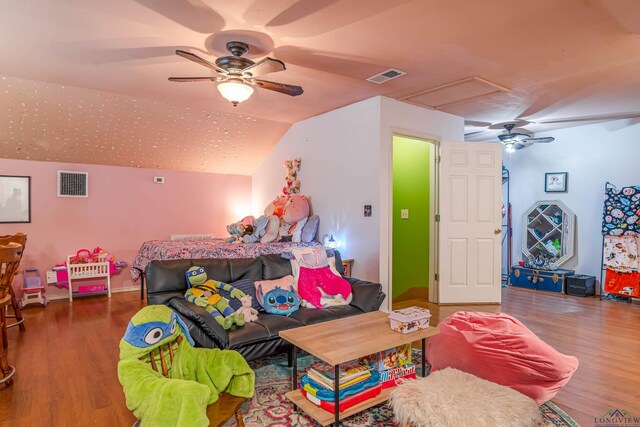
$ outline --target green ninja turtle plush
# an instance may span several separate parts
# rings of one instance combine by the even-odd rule
[[[118,364],[118,376],[124,390],[127,406],[141,421],[141,427],[196,427],[209,425],[206,413],[207,406],[217,400],[221,392],[243,397],[253,397],[255,375],[239,352],[229,350],[194,348],[185,324],[171,309],[163,305],[151,305],[143,308],[132,318],[120,343],[120,360]]]
[[[233,287],[229,284],[214,280],[209,280],[203,267],[193,266],[186,272],[186,276],[189,288],[185,294],[185,299],[203,308],[212,315],[219,324],[225,329],[229,329],[234,323],[240,326],[245,324],[244,314],[235,312],[229,305],[228,300],[220,295],[219,289],[229,292],[231,297],[239,300],[246,295],[240,290]]]

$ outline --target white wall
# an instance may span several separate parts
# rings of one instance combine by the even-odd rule
[[[566,204],[576,215],[575,256],[560,267],[575,270],[580,274],[594,275],[600,281],[602,239],[601,228],[605,183],[609,181],[619,187],[640,184],[640,124],[628,126],[626,120],[608,123],[576,127],[550,132],[543,136],[552,136],[557,139],[551,144],[537,144],[511,154],[504,153],[504,162],[511,174],[511,201],[513,208],[513,258],[515,263],[522,259],[522,215],[536,200],[559,200]],[[568,193],[544,193],[544,172],[562,172],[568,172]]]
[[[253,214],[259,216],[267,203],[280,193],[284,182],[283,160],[301,157],[302,161],[299,177],[301,181],[301,193],[310,196],[314,213],[320,216],[320,236],[330,232],[342,243],[341,252],[344,258],[355,258],[352,276],[367,280],[380,281],[386,294],[390,296],[388,262],[390,242],[390,184],[392,137],[394,133],[434,140],[463,140],[463,118],[418,107],[383,97],[375,97],[294,124],[253,175]],[[366,203],[373,206],[372,218],[363,218],[363,207]]]

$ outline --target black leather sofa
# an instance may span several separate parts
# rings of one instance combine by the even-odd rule
[[[289,316],[272,315],[260,310],[257,321],[248,323],[241,327],[233,326],[227,332],[202,308],[184,300],[184,294],[187,289],[184,273],[192,266],[197,265],[203,267],[207,273],[208,277],[228,283],[234,282],[241,279],[268,280],[279,278],[292,273],[290,261],[278,255],[263,255],[257,258],[241,259],[212,259],[155,261],[151,262],[146,271],[147,295],[147,304],[164,304],[174,309],[186,323],[195,342],[201,347],[238,350],[248,361],[283,352],[290,352],[291,345],[279,337],[279,331],[355,315],[378,310],[385,297],[380,284],[349,277],[344,277],[352,286],[353,298],[349,305],[320,309],[301,308]],[[336,251],[336,264],[339,272],[343,274],[340,254]]]

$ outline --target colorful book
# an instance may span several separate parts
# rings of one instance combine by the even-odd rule
[[[341,365],[339,371],[339,381],[341,384],[355,378],[365,375],[369,373],[370,368],[361,364],[356,361],[350,363]],[[326,378],[333,385],[335,372],[334,367],[322,362],[320,362],[313,365],[309,368],[309,372],[313,372],[322,377]]]
[[[334,384],[333,380],[330,380],[314,371],[310,369],[307,373],[308,376],[322,386],[330,390],[334,390]],[[371,372],[367,371],[362,375],[357,376],[359,377],[352,378],[346,381],[341,379],[339,385],[339,389],[343,389],[350,386],[358,383],[365,380],[371,376]]]

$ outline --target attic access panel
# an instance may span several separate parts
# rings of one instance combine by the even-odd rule
[[[474,100],[474,99],[499,93],[507,93],[511,91],[507,88],[476,76],[463,79],[418,92],[418,93],[404,97],[400,99],[421,106],[436,109],[444,108],[454,104]]]

